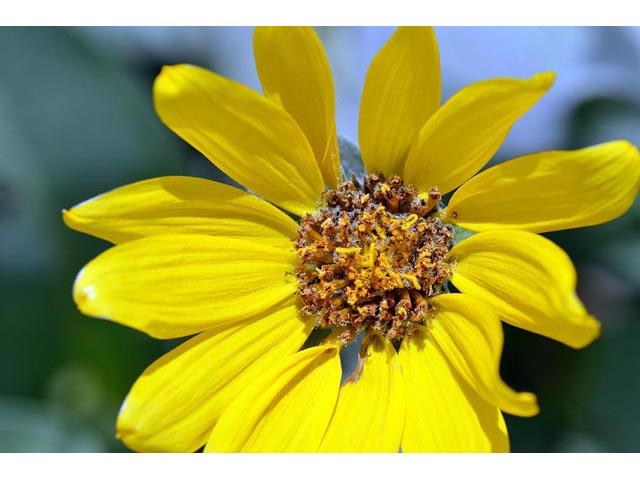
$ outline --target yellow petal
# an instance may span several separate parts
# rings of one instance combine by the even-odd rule
[[[376,335],[365,337],[366,350],[357,371],[341,387],[336,407],[319,451],[326,452],[398,452],[403,429],[405,408],[404,388],[400,366],[395,349],[389,341]]]
[[[206,234],[260,241],[268,245],[286,247],[296,232],[297,224],[278,209],[254,196],[234,187],[203,179],[191,177],[170,176],[146,180],[121,187],[84,202],[62,213],[65,223],[71,228],[118,244],[144,237],[165,234]]]
[[[447,210],[448,219],[470,230],[518,229],[536,232],[545,232],[594,225],[614,219],[626,212],[636,197],[640,180],[640,155],[635,147],[627,141],[616,141],[574,151],[552,151],[524,156],[493,167],[475,177],[465,184],[453,195]]]
[[[173,131],[197,149],[229,176],[246,187],[288,211],[301,215],[315,209],[323,187],[322,177],[306,137],[294,119],[279,106],[256,92],[240,84],[219,76],[205,69],[190,65],[164,66],[154,85],[154,104],[159,117]]]
[[[318,450],[337,399],[341,373],[338,349],[326,346],[319,346],[304,350],[277,363],[270,372],[259,377],[226,410],[213,430],[205,449],[209,452],[314,452]]]
[[[257,70],[265,95],[270,99],[279,104],[296,120],[308,139],[326,183],[332,187],[336,186],[341,177],[335,120],[335,98],[333,81],[330,66],[323,47],[318,37],[311,27],[256,27],[254,34],[254,52]]]
[[[436,344],[460,376],[482,397],[488,402],[509,413],[521,416],[533,416],[539,412],[535,395],[528,392],[515,393],[500,379],[499,366],[503,343],[502,327],[499,319],[492,307],[484,301],[465,294],[445,294],[433,298],[432,303],[436,310],[434,318],[428,322],[429,339]]]
[[[450,252],[451,262],[455,265],[452,281],[460,291],[486,300],[492,304],[503,320],[513,325],[557,340],[575,348],[581,348],[592,342],[600,333],[600,324],[587,311],[576,295],[576,272],[570,259],[563,250],[550,241],[536,234],[520,231],[491,231],[477,234],[456,245]]]
[[[401,175],[404,163],[409,151],[419,132],[429,118],[440,106],[441,88],[440,64],[437,41],[433,29],[425,27],[399,27],[374,58],[368,70],[363,91],[359,115],[359,142],[364,163],[369,173],[382,173],[388,176],[395,174]]]
[[[441,194],[445,194],[460,185],[481,169],[500,147],[513,124],[533,106],[551,86],[555,77],[553,73],[542,73],[525,80],[504,78],[481,81],[468,86],[449,99],[429,120],[422,129],[408,156],[404,169],[404,179],[425,193],[431,187],[437,186]]]
[[[296,289],[294,280],[286,272],[291,269],[292,251],[262,245],[256,242],[203,235],[161,235],[128,242],[109,249],[87,264],[77,276],[74,286],[74,299],[81,311],[88,315],[112,320],[159,338],[175,338],[199,332],[209,328],[246,321],[293,296]]]
[[[500,410],[484,400],[458,376],[449,364],[448,360],[429,338],[426,328],[420,327],[414,335],[403,340],[399,355],[406,391],[407,407],[406,420],[402,443],[402,452],[505,452],[509,450],[509,441],[506,426]]]
[[[272,364],[293,353],[303,344],[313,325],[312,319],[298,319],[296,304],[292,303],[277,309],[255,322],[229,328],[218,328],[199,334],[165,355],[149,366],[134,384],[125,401],[118,417],[117,426],[118,437],[130,448],[138,451],[192,452],[204,445],[213,426],[230,403],[261,375],[270,369]]]

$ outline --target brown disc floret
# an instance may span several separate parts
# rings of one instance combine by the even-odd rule
[[[373,329],[392,341],[411,334],[417,325],[423,323],[428,313],[428,298],[441,292],[450,274],[446,258],[453,239],[453,228],[438,218],[435,209],[441,198],[436,188],[431,189],[425,198],[420,197],[414,188],[404,185],[399,176],[393,176],[387,182],[382,175],[371,175],[358,182],[355,178],[342,184],[335,190],[326,190],[323,199],[325,204],[315,212],[303,216],[294,245],[302,263],[296,270],[298,289],[303,305],[302,309],[305,314],[318,314],[317,326],[321,328],[342,327],[340,340],[347,344],[362,330]]]

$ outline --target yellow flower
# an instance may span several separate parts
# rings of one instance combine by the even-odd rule
[[[534,105],[553,84],[554,74],[542,73],[527,79],[498,78],[469,85],[440,106],[441,84],[437,42],[431,28],[399,28],[373,60],[367,75],[360,108],[359,141],[367,177],[342,183],[334,117],[334,93],[330,69],[322,47],[312,28],[257,28],[254,39],[255,60],[265,96],[204,69],[188,65],[165,66],[154,84],[154,105],[163,122],[235,180],[262,198],[223,184],[190,177],[161,177],[118,188],[63,212],[66,225],[117,244],[89,263],[78,275],[73,298],[84,314],[113,320],[161,339],[197,334],[152,364],[134,384],[117,418],[118,437],[134,451],[232,451],[508,451],[508,435],[501,411],[523,416],[536,415],[538,408],[534,394],[513,392],[498,376],[503,337],[500,320],[580,349],[598,337],[600,326],[575,295],[576,271],[564,251],[537,233],[604,223],[625,213],[636,196],[640,174],[640,157],[635,147],[622,140],[580,150],[539,153],[514,159],[477,174],[497,150],[515,121]],[[339,351],[363,331],[359,366],[342,386]],[[479,233],[454,244],[452,224]],[[455,190],[445,209],[440,197]],[[462,293],[445,293],[449,281]]]

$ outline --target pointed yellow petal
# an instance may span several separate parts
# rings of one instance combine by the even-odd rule
[[[390,341],[372,334],[363,341],[368,344],[361,366],[361,374],[357,372],[341,387],[337,404],[320,449],[321,452],[398,452],[404,423],[405,402],[402,375],[396,352]]]
[[[158,338],[174,338],[196,333],[215,326],[228,325],[248,320],[294,295],[296,288],[294,280],[287,273],[291,268],[292,251],[262,245],[255,242],[202,235],[161,235],[132,241],[109,249],[87,264],[77,276],[74,286],[74,299],[80,310],[87,315],[113,320]]]
[[[287,358],[275,365],[271,371],[257,378],[226,410],[213,430],[205,449],[209,452],[314,452],[318,450],[337,399],[341,370],[338,350],[333,347],[319,346],[307,349]]]
[[[311,27],[256,27],[254,34],[254,52],[257,70],[265,94],[268,98],[281,105],[297,122],[309,141],[325,181],[330,187],[335,187],[341,178],[335,119],[335,98],[333,81],[330,66],[323,47],[318,37]]]
[[[525,80],[504,78],[481,81],[468,86],[449,99],[429,120],[421,131],[407,158],[404,170],[404,179],[425,193],[432,187],[437,186],[442,194],[447,193],[463,183],[481,169],[500,147],[513,124],[533,106],[551,86],[555,77],[553,73],[542,73]]]
[[[428,322],[429,339],[435,343],[459,375],[484,399],[502,410],[515,415],[524,416],[535,416],[539,411],[535,395],[528,392],[515,393],[500,378],[499,369],[500,357],[502,352],[503,336],[501,322],[490,304],[466,294],[445,294],[433,298],[432,303],[436,310],[434,318]]]
[[[429,118],[440,107],[441,89],[440,64],[437,41],[433,29],[425,27],[400,27],[396,31],[374,58],[368,70],[363,91],[359,115],[359,142],[364,163],[369,173],[382,173],[388,176],[395,174],[401,175],[404,163],[409,151],[419,132]]]
[[[288,211],[301,215],[314,210],[323,188],[323,180],[310,146],[304,134],[294,119],[279,106],[247,87],[219,76],[205,69],[190,65],[164,66],[154,85],[154,104],[159,117],[173,131],[197,149],[229,176],[246,187]]]
[[[84,202],[62,213],[65,223],[71,228],[118,244],[144,237],[165,234],[204,234],[258,240],[268,245],[287,248],[296,232],[297,224],[278,209],[256,197],[236,188],[216,182],[192,177],[171,176],[151,179],[131,184],[111,191]]]
[[[128,395],[119,414],[117,425],[118,436],[129,448],[139,451],[192,452],[204,445],[213,426],[230,403],[261,375],[270,369],[272,364],[293,353],[303,344],[313,325],[313,320],[308,318],[304,321],[298,318],[296,304],[292,304],[276,309],[258,321],[235,327],[210,330],[196,336],[154,362],[137,380]]]
[[[453,195],[447,210],[448,220],[471,230],[517,229],[535,232],[545,232],[594,225],[609,221],[625,213],[633,202],[637,194],[640,180],[640,155],[635,147],[627,141],[616,141],[574,151],[552,151],[524,156],[493,167],[475,177],[465,184]]]
[[[549,240],[533,233],[518,231],[491,231],[477,234],[456,245],[450,252],[451,261],[455,265],[452,281],[460,291],[486,300],[492,304],[503,320],[513,325],[557,340],[575,348],[581,348],[592,342],[600,333],[600,323],[589,315],[575,293],[576,273],[571,261],[565,252]]]
[[[405,338],[401,346],[399,356],[406,388],[407,410],[405,427],[402,442],[402,452],[509,452],[509,442],[507,430],[500,410],[484,400],[456,374],[445,357],[429,338],[425,328],[421,327],[412,337]]]

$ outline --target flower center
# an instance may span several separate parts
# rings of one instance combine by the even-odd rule
[[[441,197],[436,187],[431,189],[426,198],[419,197],[415,189],[404,184],[400,177],[394,176],[387,181],[382,175],[371,175],[358,182],[355,178],[342,184],[335,190],[326,190],[323,195],[325,206],[302,218],[294,244],[302,263],[296,270],[298,292],[303,304],[302,311],[306,314],[317,314],[316,327],[328,329],[341,328],[339,339],[344,344],[351,342],[359,332],[370,328],[391,340],[397,340],[409,335],[423,322],[429,311],[428,298],[441,292],[450,274],[450,268],[446,260],[453,238],[453,228],[435,215]]]

